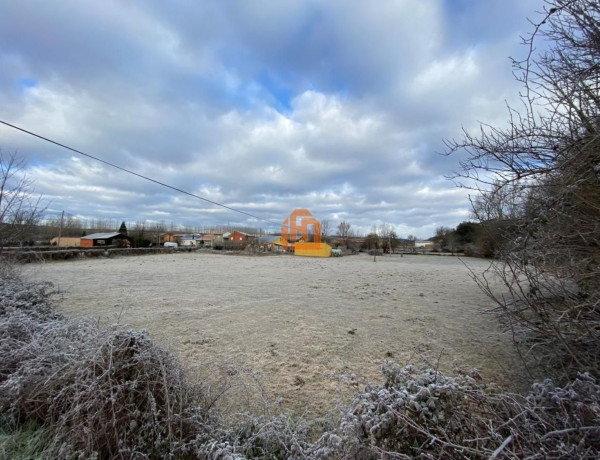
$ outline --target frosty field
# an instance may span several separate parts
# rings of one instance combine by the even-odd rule
[[[402,364],[416,361],[426,352],[447,372],[455,365],[478,369],[483,378],[518,390],[525,382],[523,369],[513,349],[510,334],[502,332],[497,319],[486,311],[493,305],[474,283],[465,264],[476,272],[483,272],[490,263],[483,260],[428,256],[378,256],[376,262],[368,255],[323,259],[288,256],[247,256],[198,252],[40,263],[26,266],[24,271],[31,279],[52,281],[62,291],[58,310],[72,317],[88,317],[105,324],[117,323],[148,331],[153,338],[171,349],[188,369],[210,379],[223,362],[252,371],[258,378],[269,400],[277,402],[282,408],[319,413],[331,408],[339,396],[340,376],[350,374],[375,382],[380,380],[379,366],[388,358]]]

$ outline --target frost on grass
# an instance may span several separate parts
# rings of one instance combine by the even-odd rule
[[[4,266],[0,263],[0,291],[1,295],[0,310],[0,316],[4,316],[21,312],[42,318],[47,316],[53,314],[51,298],[54,291],[51,283],[39,283],[35,284],[25,283],[10,266]]]
[[[426,365],[402,367],[388,362],[383,369],[386,380],[382,386],[366,386],[365,392],[358,393],[340,422],[340,436],[346,444],[345,451],[354,455],[360,454],[366,458],[378,452],[394,453],[398,458],[521,458],[530,456],[534,458],[597,458],[600,451],[600,387],[595,379],[588,375],[582,375],[564,389],[557,387],[550,381],[534,385],[528,397],[502,393],[479,382],[476,374],[458,373],[452,376],[447,376]]]
[[[349,404],[320,419],[308,419],[287,414],[270,415],[267,407],[262,416],[247,414],[224,418],[218,401],[198,383],[190,382],[174,358],[151,340],[145,332],[114,327],[103,329],[90,322],[70,320],[52,312],[51,285],[28,285],[9,272],[0,278],[0,416],[17,430],[30,425],[43,427],[49,441],[40,448],[58,458],[121,458],[275,459],[485,458],[598,458],[600,454],[600,385],[592,375],[582,374],[568,385],[559,388],[549,380],[535,384],[527,396],[506,394],[482,383],[475,373],[441,374],[429,363],[401,367],[390,361],[382,367],[385,380],[381,385],[366,385]],[[231,382],[223,382],[223,389],[233,386]]]
[[[127,330],[115,327],[104,330],[86,321],[71,321],[59,315],[51,314],[50,298],[44,289],[21,282],[17,277],[7,278],[0,282],[2,313],[0,317],[0,410],[15,423],[34,420],[41,425],[51,426],[54,433],[52,441],[54,451],[61,457],[97,455],[101,457],[130,456],[135,452],[152,452],[156,455],[176,450],[179,443],[202,432],[202,424],[209,419],[202,411],[202,396],[186,381],[180,367],[168,353],[157,345],[142,331]]]

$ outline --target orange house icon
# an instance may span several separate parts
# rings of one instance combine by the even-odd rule
[[[281,229],[281,234],[282,248],[286,250],[293,250],[295,255],[315,257],[327,257],[331,256],[331,246],[321,242],[321,226],[318,220],[314,218],[308,209],[297,209],[292,212],[290,216],[284,220]]]

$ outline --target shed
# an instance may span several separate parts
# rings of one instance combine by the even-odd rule
[[[116,232],[111,233],[96,233],[81,237],[80,240],[80,246],[85,247],[108,246],[113,245],[120,241],[129,241],[128,237],[123,234]]]
[[[66,247],[76,247],[81,245],[80,237],[53,237],[50,241],[51,246]]]

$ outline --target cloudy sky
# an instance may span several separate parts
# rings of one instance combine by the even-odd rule
[[[543,0],[185,0],[161,1],[0,0],[0,119],[161,182],[258,217],[266,221],[228,210],[146,181],[0,124],[0,148],[5,153],[17,152],[27,160],[28,174],[48,202],[48,214],[132,221],[143,220],[195,226],[246,225],[273,231],[294,208],[308,208],[319,220],[328,219],[333,227],[345,220],[358,232],[367,233],[374,224],[391,223],[400,236],[430,237],[438,226],[454,226],[469,217],[468,192],[445,178],[458,168],[459,155],[443,156],[445,138],[460,138],[461,127],[476,128],[478,121],[501,125],[506,119],[506,102],[515,101],[519,88],[512,74],[509,56],[523,57],[526,51],[518,38],[532,30],[526,18],[536,20]]]

